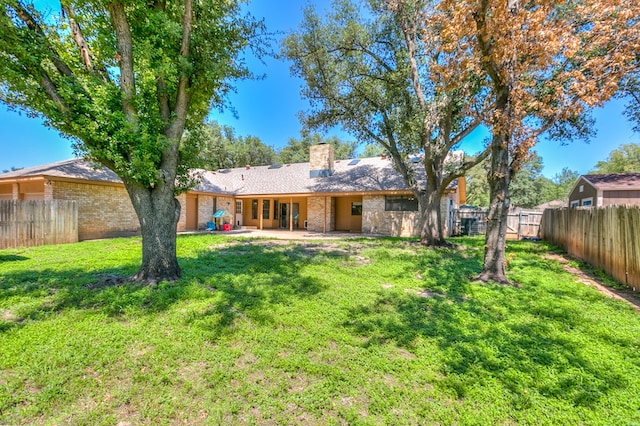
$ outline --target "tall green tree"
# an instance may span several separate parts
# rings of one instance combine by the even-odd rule
[[[490,201],[489,185],[487,180],[487,176],[490,166],[489,160],[486,160],[467,171],[465,176],[466,182],[466,196],[467,204],[474,206],[485,208],[488,208]]]
[[[361,157],[366,158],[382,156],[382,155],[386,154],[385,148],[377,144],[371,143],[367,144],[362,152]]]
[[[619,173],[640,172],[640,144],[634,143],[624,144],[612,151],[611,151],[607,159],[603,161],[599,161],[596,165],[592,173],[604,174],[613,173]]]
[[[526,208],[530,208],[543,202],[543,183],[541,174],[543,166],[541,158],[537,154],[533,153],[530,158],[521,168],[511,181],[509,188],[512,206]]]
[[[559,199],[567,199],[570,191],[580,174],[565,168],[552,179],[542,176],[543,160],[538,154],[534,152],[510,182],[509,190],[511,201],[511,205],[524,208],[531,208],[546,202]],[[490,171],[490,162],[486,160],[469,171],[466,176],[467,182],[467,203],[488,209],[490,202],[489,183],[487,177]]]
[[[302,94],[312,101],[312,109],[302,118],[306,129],[329,128],[338,125],[355,135],[360,142],[377,144],[390,154],[394,165],[418,201],[421,243],[427,245],[446,245],[442,226],[440,202],[447,186],[467,169],[486,156],[488,151],[469,161],[447,162],[447,156],[480,122],[484,96],[477,88],[473,71],[463,72],[455,79],[442,79],[441,57],[445,55],[441,48],[442,34],[439,27],[431,25],[428,18],[432,5],[430,1],[384,2],[373,0],[336,0],[332,13],[322,19],[312,8],[306,9],[304,20],[297,32],[286,39],[283,47],[284,55],[293,62],[292,72],[306,81]]]
[[[552,178],[553,185],[545,188],[544,202],[555,200],[568,200],[570,193],[580,176],[579,172],[571,170],[567,168],[564,168]]]
[[[357,142],[353,141],[344,141],[336,136],[327,137],[323,138],[320,134],[316,133],[309,134],[305,132],[300,139],[292,138],[289,139],[287,145],[280,150],[277,155],[280,163],[287,164],[305,162],[309,161],[310,152],[309,148],[320,143],[324,143],[331,144],[334,148],[334,157],[337,159],[345,159],[354,157]]]
[[[189,185],[188,171],[194,147],[183,144],[183,132],[200,126],[210,107],[221,103],[232,79],[249,76],[249,72],[239,54],[261,27],[251,19],[242,15],[237,1],[189,0],[62,0],[60,13],[40,10],[26,0],[0,0],[0,100],[10,107],[26,110],[29,114],[42,117],[46,123],[74,140],[77,151],[114,171],[122,179],[140,222],[142,237],[142,265],[134,279],[145,282],[178,279],[180,271],[176,256],[176,227],[181,207],[174,196]]]
[[[236,134],[233,128],[210,121],[196,136],[198,145],[198,167],[210,170],[215,170],[227,168],[243,167],[247,165],[260,166],[274,164],[277,160],[277,155],[273,147],[265,145],[257,136],[241,136]]]

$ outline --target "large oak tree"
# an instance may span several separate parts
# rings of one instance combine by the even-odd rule
[[[176,253],[176,229],[180,208],[175,196],[189,183],[188,172],[191,149],[183,144],[183,133],[199,126],[213,104],[219,105],[229,87],[230,79],[248,76],[248,71],[239,55],[261,26],[242,14],[237,1],[191,0],[61,0],[59,12],[39,10],[23,0],[0,0],[0,102],[43,118],[46,124],[75,140],[78,152],[116,172],[124,183],[140,222],[142,237],[142,265],[135,278],[146,283],[177,279],[180,274]]]
[[[306,81],[302,94],[311,100],[312,108],[304,118],[305,128],[325,128],[339,125],[357,137],[359,142],[377,144],[390,154],[395,167],[418,200],[421,242],[426,245],[444,245],[440,203],[447,186],[467,169],[484,158],[488,151],[468,161],[446,162],[447,155],[474,129],[481,123],[485,97],[472,73],[462,73],[454,80],[441,79],[440,66],[443,53],[439,41],[439,30],[423,18],[429,10],[429,1],[401,2],[381,2],[374,0],[341,0],[333,2],[333,12],[323,18],[312,9],[306,9],[305,18],[298,31],[284,41],[284,56],[293,61],[292,72]]]

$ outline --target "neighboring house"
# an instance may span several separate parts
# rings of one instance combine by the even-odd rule
[[[569,195],[569,207],[590,206],[600,207],[614,205],[640,205],[640,173],[621,173],[617,174],[602,174],[582,175]]]
[[[397,236],[414,236],[419,234],[417,227],[417,202],[388,158],[382,157],[334,161],[333,146],[323,144],[310,147],[310,163],[302,163],[238,168],[213,171],[200,171],[201,182],[196,188],[178,197],[182,207],[178,231],[204,229],[216,211],[227,210],[223,217],[238,227],[254,227],[260,229],[305,229],[318,232],[344,231]],[[28,168],[0,175],[0,199],[27,200],[39,199],[46,200],[59,199],[76,200],[78,204],[79,240],[139,234],[139,224],[123,184],[114,172],[79,159],[74,159],[37,167]],[[453,210],[465,202],[465,180],[461,178],[455,180],[447,190],[442,202],[442,216],[447,235],[452,232]],[[424,175],[416,162],[417,176]]]

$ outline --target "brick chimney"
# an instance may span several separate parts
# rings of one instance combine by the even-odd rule
[[[334,169],[334,148],[331,144],[321,143],[321,144],[310,146],[310,176],[311,178],[332,176]]]

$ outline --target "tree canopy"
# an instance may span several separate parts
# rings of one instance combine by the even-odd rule
[[[640,144],[634,143],[624,144],[612,151],[611,151],[607,159],[597,163],[594,169],[591,173],[603,174],[614,173],[619,173],[640,172]]]
[[[422,18],[427,2],[379,2],[372,0],[340,0],[333,3],[333,12],[322,18],[311,8],[306,9],[304,20],[297,32],[286,38],[283,47],[284,55],[293,62],[292,72],[306,81],[302,94],[311,100],[312,108],[302,117],[306,129],[329,128],[338,125],[355,135],[360,143],[377,144],[390,154],[395,167],[419,201],[421,240],[423,244],[438,245],[446,244],[443,237],[440,214],[440,202],[447,185],[472,165],[463,161],[444,163],[448,153],[481,122],[480,111],[485,97],[476,88],[474,75],[468,73],[451,80],[441,79],[439,57],[443,54],[438,36],[438,29]],[[421,158],[420,171],[411,159]],[[428,34],[422,31],[428,26]]]
[[[278,151],[277,159],[281,163],[296,163],[309,161],[310,150],[310,146],[322,143],[326,143],[331,144],[334,148],[334,157],[337,159],[343,159],[352,158],[355,154],[355,150],[357,146],[357,142],[353,141],[344,141],[336,136],[324,137],[317,133],[304,133],[300,139],[290,138],[285,146]]]
[[[60,9],[50,14],[23,0],[0,0],[0,101],[12,108],[26,110],[29,114],[42,117],[46,123],[74,140],[77,151],[113,170],[122,178],[140,222],[143,240],[142,266],[136,278],[148,282],[175,278],[181,274],[175,254],[175,236],[180,207],[174,195],[188,186],[194,146],[183,142],[183,131],[198,128],[212,105],[220,105],[233,79],[247,77],[250,73],[239,54],[260,30],[260,24],[242,14],[237,1],[117,0],[63,0]]]
[[[542,175],[543,159],[537,153],[533,152],[528,159],[510,182],[510,191],[511,205],[516,207],[529,208],[554,200],[567,200],[569,193],[580,175],[579,173],[565,168],[551,179]],[[467,183],[467,203],[479,207],[488,208],[490,204],[489,184],[487,180],[487,175],[490,168],[490,162],[486,160],[470,170],[466,175]]]
[[[240,167],[248,165],[259,166],[277,163],[277,154],[273,147],[265,145],[258,137],[237,135],[234,129],[226,125],[221,125],[215,122],[210,122],[195,136],[199,145],[197,155],[198,161],[197,167],[212,170]]]

